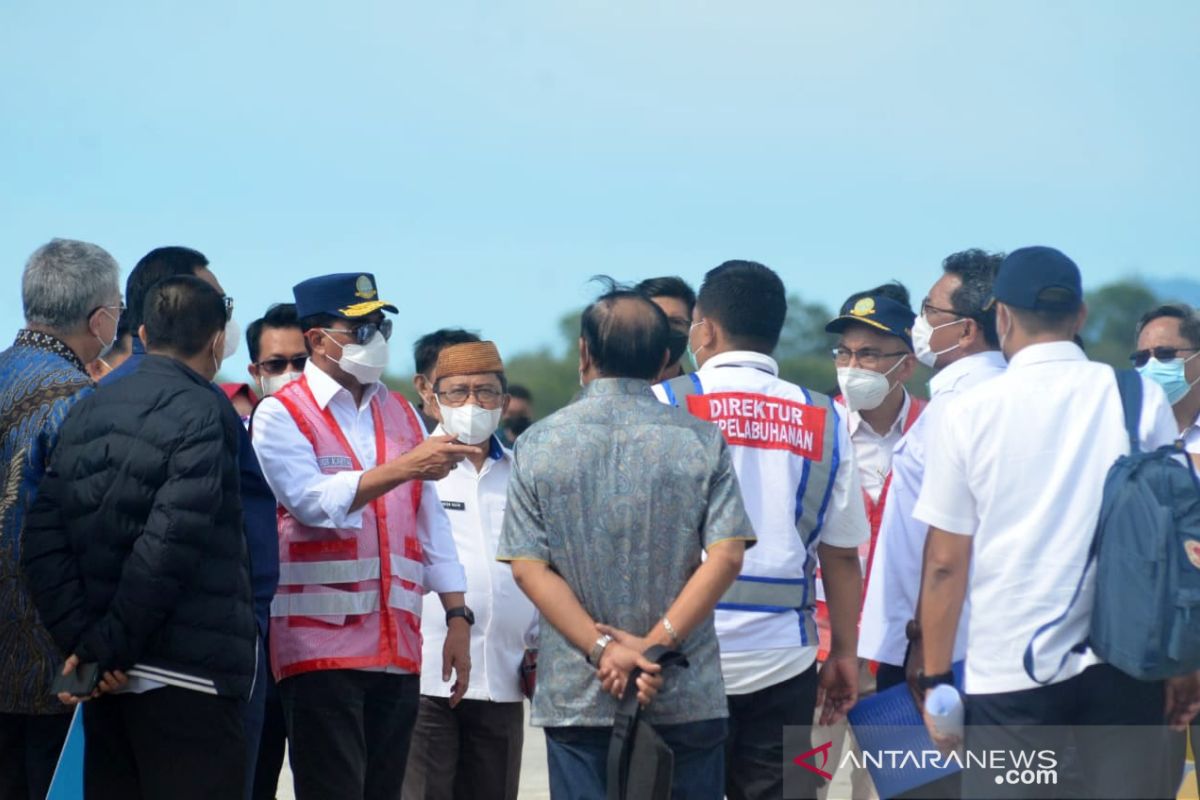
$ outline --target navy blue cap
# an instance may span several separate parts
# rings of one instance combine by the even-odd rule
[[[908,347],[912,348],[912,328],[917,315],[906,305],[888,296],[877,294],[851,298],[844,303],[837,317],[830,321],[825,327],[827,333],[842,333],[849,325],[862,324],[902,339]]]
[[[297,316],[302,319],[317,314],[326,314],[347,319],[358,319],[379,310],[397,313],[398,309],[393,305],[379,300],[374,275],[360,272],[325,275],[306,280],[293,287]]]
[[[1071,311],[1079,308],[1083,301],[1083,290],[1079,268],[1071,259],[1057,249],[1044,246],[1031,246],[1012,251],[1000,264],[993,286],[993,300],[1017,308],[1029,310]],[[1052,297],[1039,296],[1049,289],[1061,290]]]

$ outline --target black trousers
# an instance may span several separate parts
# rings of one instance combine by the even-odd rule
[[[465,699],[452,709],[447,698],[421,696],[403,789],[403,800],[517,800],[524,731],[524,702],[493,702]]]
[[[963,798],[1017,797],[1174,798],[1179,776],[1177,769],[1172,769],[1169,730],[1165,727],[1163,682],[1141,682],[1106,664],[1092,666],[1079,675],[1059,683],[1026,691],[966,696],[966,745],[969,750],[1034,751],[1046,749],[1055,752],[1058,762],[1058,787],[998,784],[1001,776],[989,769],[970,769],[963,771]]]
[[[297,800],[394,800],[400,796],[418,702],[419,676],[357,670],[318,670],[283,679],[278,684],[288,733],[289,757]]]
[[[87,800],[173,800],[241,797],[244,790],[246,751],[242,701],[169,686],[138,694],[105,695],[84,705],[84,784]]]
[[[726,793],[729,800],[777,800],[783,796],[783,727],[788,726],[812,727],[817,687],[817,669],[815,665],[799,676],[750,694],[728,696],[729,718],[729,733],[726,743]],[[813,776],[811,796],[815,797],[819,778]]]
[[[44,800],[50,786],[60,753],[72,720],[70,709],[65,709],[68,713],[46,714],[22,714],[0,713],[0,800]]]
[[[282,768],[286,744],[286,727],[278,687],[269,669],[266,678],[266,693],[263,723],[253,781],[252,800],[275,800],[280,772]]]

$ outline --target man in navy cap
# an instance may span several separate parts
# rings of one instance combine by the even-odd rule
[[[1033,726],[1074,726],[1080,797],[1173,796],[1179,775],[1169,776],[1164,721],[1180,712],[1166,703],[1164,682],[1138,681],[1103,662],[1091,651],[1069,652],[1086,637],[1095,592],[1105,588],[1089,584],[1055,634],[1037,646],[1029,675],[1022,658],[1036,631],[1071,607],[1099,518],[1106,472],[1129,449],[1120,398],[1112,368],[1089,361],[1073,340],[1087,319],[1079,269],[1066,255],[1050,247],[1029,247],[1014,251],[1001,263],[993,288],[998,340],[1009,363],[1007,371],[952,399],[938,421],[914,517],[929,526],[919,610],[925,672],[917,679],[922,692],[954,681],[950,663],[964,597],[970,596],[965,682],[966,744],[969,751],[994,750],[1017,753],[1050,749],[1062,780],[1066,737],[1035,733]],[[1165,395],[1155,383],[1143,379],[1144,399],[1139,429],[1142,449],[1150,450],[1173,441],[1177,431]],[[973,767],[964,771],[963,796],[1028,796],[1029,787],[1016,785],[1005,771]],[[1135,736],[1123,736],[1114,759],[1113,726],[1148,726]]]
[[[379,298],[373,274],[349,273],[316,277],[294,286],[297,313],[310,357],[302,375],[256,407],[252,441],[279,504],[280,586],[271,608],[270,660],[283,705],[297,799],[335,798],[398,798],[418,702],[421,659],[420,616],[424,592],[438,592],[445,610],[448,631],[443,648],[442,680],[456,678],[449,703],[456,705],[467,689],[470,670],[469,629],[475,618],[464,602],[465,576],[435,484],[474,450],[448,436],[426,437],[412,405],[396,399],[380,381],[387,364],[392,323],[382,313],[398,310]]]

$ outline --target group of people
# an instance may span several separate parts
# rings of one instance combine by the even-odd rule
[[[609,287],[581,314],[578,397],[533,425],[531,396],[509,382],[498,345],[464,329],[439,329],[414,344],[415,405],[383,384],[395,313],[371,272],[327,274],[302,281],[246,328],[252,385],[213,383],[242,338],[214,267],[196,249],[159,247],[137,262],[121,291],[116,260],[95,244],[55,239],[30,256],[21,281],[26,325],[0,357],[0,654],[0,798],[44,798],[76,704],[83,704],[85,794],[99,798],[273,798],[285,743],[299,800],[518,797],[526,699],[545,734],[552,797],[606,798],[609,746],[618,705],[627,693],[672,752],[674,798],[817,796],[820,780],[785,786],[785,729],[840,723],[862,694],[907,683],[917,701],[937,685],[959,683],[969,726],[1146,726],[1147,756],[1133,763],[1102,753],[1103,739],[1080,745],[1083,786],[1174,793],[1183,763],[1169,729],[1184,729],[1200,710],[1200,673],[1140,682],[1080,649],[1096,584],[1087,582],[1068,630],[1036,654],[1037,683],[1021,657],[1034,631],[1066,610],[1087,563],[1107,469],[1129,449],[1113,369],[1090,361],[1077,342],[1086,317],[1079,267],[1054,248],[955,252],[933,271],[916,311],[899,283],[853,292],[828,326],[838,384],[824,393],[786,381],[773,357],[787,314],[787,292],[777,273],[754,261],[728,261],[707,272],[697,292],[674,276]],[[1175,303],[1148,310],[1130,340],[1144,387],[1140,442],[1145,449],[1177,441],[1200,463],[1200,315]],[[996,789],[967,773],[927,792],[981,797]],[[933,370],[927,402],[907,391],[919,364]],[[684,656],[664,668],[654,645]]]

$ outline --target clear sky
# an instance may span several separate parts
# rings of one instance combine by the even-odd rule
[[[236,304],[243,327],[302,278],[334,271],[374,271],[383,296],[401,306],[393,350],[394,368],[410,369],[407,347],[418,334],[446,324],[480,329],[509,353],[556,341],[558,315],[587,301],[596,272],[628,279],[675,273],[697,282],[705,270],[728,258],[752,258],[777,268],[792,291],[833,305],[854,290],[899,277],[921,296],[945,254],[971,245],[1003,250],[1034,243],[1057,245],[1077,260],[1091,285],[1126,275],[1196,275],[1200,235],[1200,2],[816,2],[780,1],[457,2],[214,0],[199,3],[60,0],[0,4],[0,286],[0,307],[13,331],[20,322],[19,273],[28,253],[52,235],[86,239],[110,249],[126,271],[154,245],[185,244],[204,251]]]

